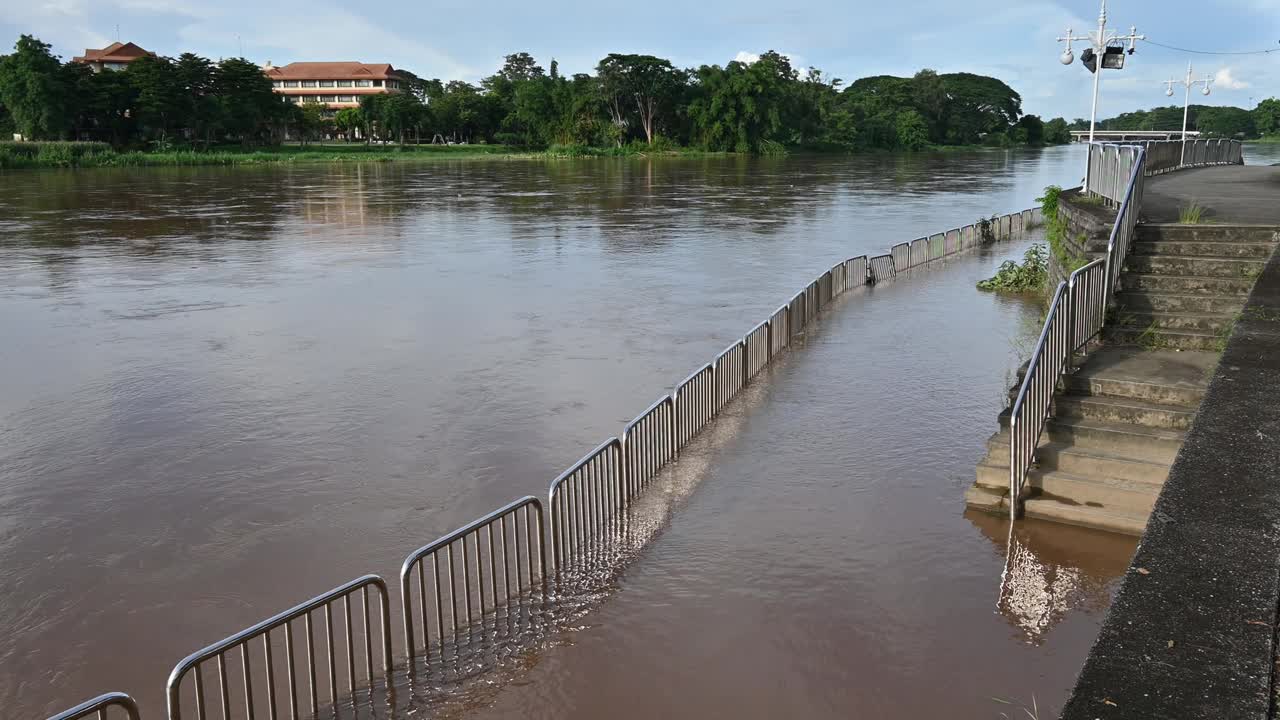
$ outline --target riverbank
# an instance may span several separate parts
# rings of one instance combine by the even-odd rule
[[[88,142],[0,142],[0,170],[18,169],[134,167],[230,166],[287,163],[408,162],[482,158],[489,159],[556,159],[614,157],[729,157],[740,153],[701,150],[660,143],[652,146],[634,143],[619,147],[553,146],[545,150],[532,150],[497,144],[445,145],[391,145],[352,143],[320,143],[252,148],[222,146],[207,150],[188,149],[159,151],[134,150],[118,151],[106,143]],[[882,149],[849,150],[804,148],[780,151],[777,155],[874,155],[993,150],[1002,149],[986,146],[934,146],[918,151],[905,151]]]

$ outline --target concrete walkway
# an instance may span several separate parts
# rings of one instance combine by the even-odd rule
[[[1152,223],[1178,222],[1179,210],[1193,201],[1206,209],[1205,218],[1213,223],[1280,225],[1280,167],[1260,166],[1219,166],[1176,172],[1148,179],[1141,214],[1144,221]]]

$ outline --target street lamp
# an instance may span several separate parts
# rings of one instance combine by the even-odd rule
[[[1122,69],[1124,65],[1124,42],[1129,41],[1128,54],[1134,54],[1137,40],[1145,40],[1145,36],[1137,34],[1136,27],[1132,27],[1129,35],[1109,34],[1106,28],[1107,17],[1106,0],[1102,0],[1097,32],[1091,31],[1083,35],[1074,35],[1069,27],[1065,36],[1057,38],[1058,42],[1067,42],[1066,48],[1060,57],[1060,61],[1065,65],[1070,65],[1074,60],[1072,42],[1088,42],[1090,47],[1081,52],[1081,61],[1094,75],[1089,141],[1093,143],[1095,139],[1097,109],[1101,69]],[[1088,190],[1088,165],[1086,165],[1085,190]],[[1101,59],[1101,67],[1097,67],[1099,58]]]
[[[1165,82],[1167,87],[1166,96],[1173,96],[1173,86],[1177,83],[1185,86],[1184,114],[1182,128],[1182,141],[1180,161],[1180,165],[1185,165],[1185,156],[1190,94],[1192,87],[1198,84],[1203,84],[1202,94],[1206,96],[1210,94],[1211,77],[1206,75],[1202,80],[1193,79],[1193,68],[1189,62],[1185,79],[1181,80],[1171,79]]]

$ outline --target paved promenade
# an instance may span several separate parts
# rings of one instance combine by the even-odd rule
[[[1179,210],[1192,202],[1206,208],[1205,219],[1212,223],[1280,225],[1280,166],[1219,166],[1176,172],[1148,179],[1141,215],[1143,221],[1157,223],[1178,222]]]

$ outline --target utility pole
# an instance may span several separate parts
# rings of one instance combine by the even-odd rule
[[[1171,79],[1165,82],[1167,86],[1166,96],[1173,96],[1173,85],[1178,84],[1184,85],[1186,89],[1184,104],[1184,113],[1182,127],[1180,165],[1185,165],[1185,156],[1190,94],[1192,87],[1198,84],[1203,84],[1202,95],[1209,96],[1212,78],[1206,75],[1203,79],[1197,80],[1193,79],[1193,68],[1189,62],[1185,79],[1181,80]]]
[[[1145,40],[1145,35],[1138,35],[1135,27],[1131,27],[1130,33],[1126,35],[1115,33],[1108,34],[1106,0],[1102,0],[1097,31],[1091,31],[1083,35],[1074,35],[1069,27],[1065,36],[1057,38],[1058,42],[1067,42],[1066,48],[1060,57],[1061,64],[1068,65],[1073,64],[1075,57],[1072,48],[1072,42],[1087,42],[1090,46],[1081,53],[1081,62],[1094,74],[1090,125],[1089,144],[1094,143],[1095,138],[1101,69],[1124,69],[1124,42],[1128,40],[1129,46],[1127,51],[1131,56],[1135,51],[1136,40]],[[1087,159],[1084,189],[1088,191],[1088,161]]]

